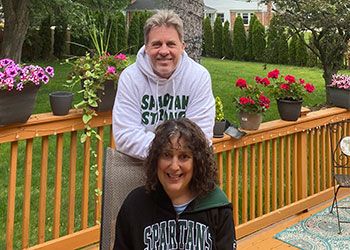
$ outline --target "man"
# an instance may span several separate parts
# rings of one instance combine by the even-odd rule
[[[183,39],[183,24],[179,16],[172,11],[163,10],[158,12],[147,20],[144,28],[145,44],[138,52],[136,62],[123,71],[119,80],[117,94],[113,110],[113,131],[117,149],[122,152],[136,158],[143,159],[147,157],[149,147],[154,137],[154,129],[163,121],[183,117],[187,117],[199,125],[209,139],[211,140],[215,114],[215,104],[212,92],[210,75],[206,69],[188,57],[184,50],[185,46]]]

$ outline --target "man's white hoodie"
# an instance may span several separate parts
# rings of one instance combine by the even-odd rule
[[[148,56],[145,52],[144,46],[138,51],[136,62],[128,67],[121,73],[118,84],[118,88],[113,110],[113,129],[114,137],[117,149],[122,152],[136,158],[143,159],[147,157],[148,153],[148,149],[154,137],[155,128],[163,121],[175,118],[186,117],[195,122],[203,131],[206,135],[208,139],[212,139],[215,114],[215,103],[212,91],[211,80],[209,73],[205,68],[191,59],[184,51],[176,69],[169,79],[161,78],[154,73]]]

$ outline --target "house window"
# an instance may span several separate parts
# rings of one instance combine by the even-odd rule
[[[249,25],[249,23],[251,16],[255,13],[237,13],[236,17],[237,16],[240,16],[243,20],[244,25]]]
[[[217,17],[220,17],[221,18],[221,22],[224,22],[224,13],[217,13]]]

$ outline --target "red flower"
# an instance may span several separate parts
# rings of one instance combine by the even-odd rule
[[[286,81],[291,84],[294,83],[295,83],[295,77],[292,75],[286,75],[285,78]]]
[[[312,93],[315,89],[315,88],[312,84],[308,83],[306,83],[304,87],[307,92]]]
[[[257,83],[261,83],[262,78],[258,76],[257,77],[256,75],[255,80]]]
[[[305,80],[301,78],[300,77],[299,82],[300,84],[304,84],[305,82]]]
[[[272,78],[277,79],[279,75],[279,73],[280,73],[278,69],[274,69],[274,70],[268,73],[268,78]]]
[[[260,94],[259,99],[259,105],[266,108],[267,110],[270,106],[270,99],[262,94]]]
[[[291,87],[287,84],[282,84],[281,83],[280,88],[284,90],[289,90],[290,88]]]
[[[266,86],[270,85],[270,80],[269,79],[265,77],[266,78],[261,79],[261,83],[265,85]]]
[[[245,79],[241,78],[239,78],[236,82],[236,86],[242,89],[242,88],[246,88],[247,87],[247,83]]]
[[[248,104],[250,99],[246,97],[240,97],[239,99],[239,103],[243,105],[244,105]]]

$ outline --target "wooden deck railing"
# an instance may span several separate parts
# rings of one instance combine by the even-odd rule
[[[89,140],[82,145],[79,141],[79,136],[84,127],[81,121],[81,112],[72,110],[68,116],[61,117],[44,114],[33,115],[27,123],[15,126],[0,127],[0,200],[0,212],[6,214],[0,216],[0,233],[0,249],[73,249],[93,244],[99,240],[99,225],[101,204],[100,196],[96,194],[101,187],[101,176],[104,148],[113,145],[111,126],[111,112],[101,113],[93,119],[92,126],[97,129],[103,141]],[[329,144],[327,129],[329,123],[350,118],[350,112],[344,109],[333,108],[310,113],[296,122],[274,121],[263,123],[258,131],[250,132],[238,141],[227,136],[221,139],[213,139],[213,146],[218,160],[220,185],[234,205],[234,216],[238,238],[242,237],[317,204],[332,196],[331,166]]]

